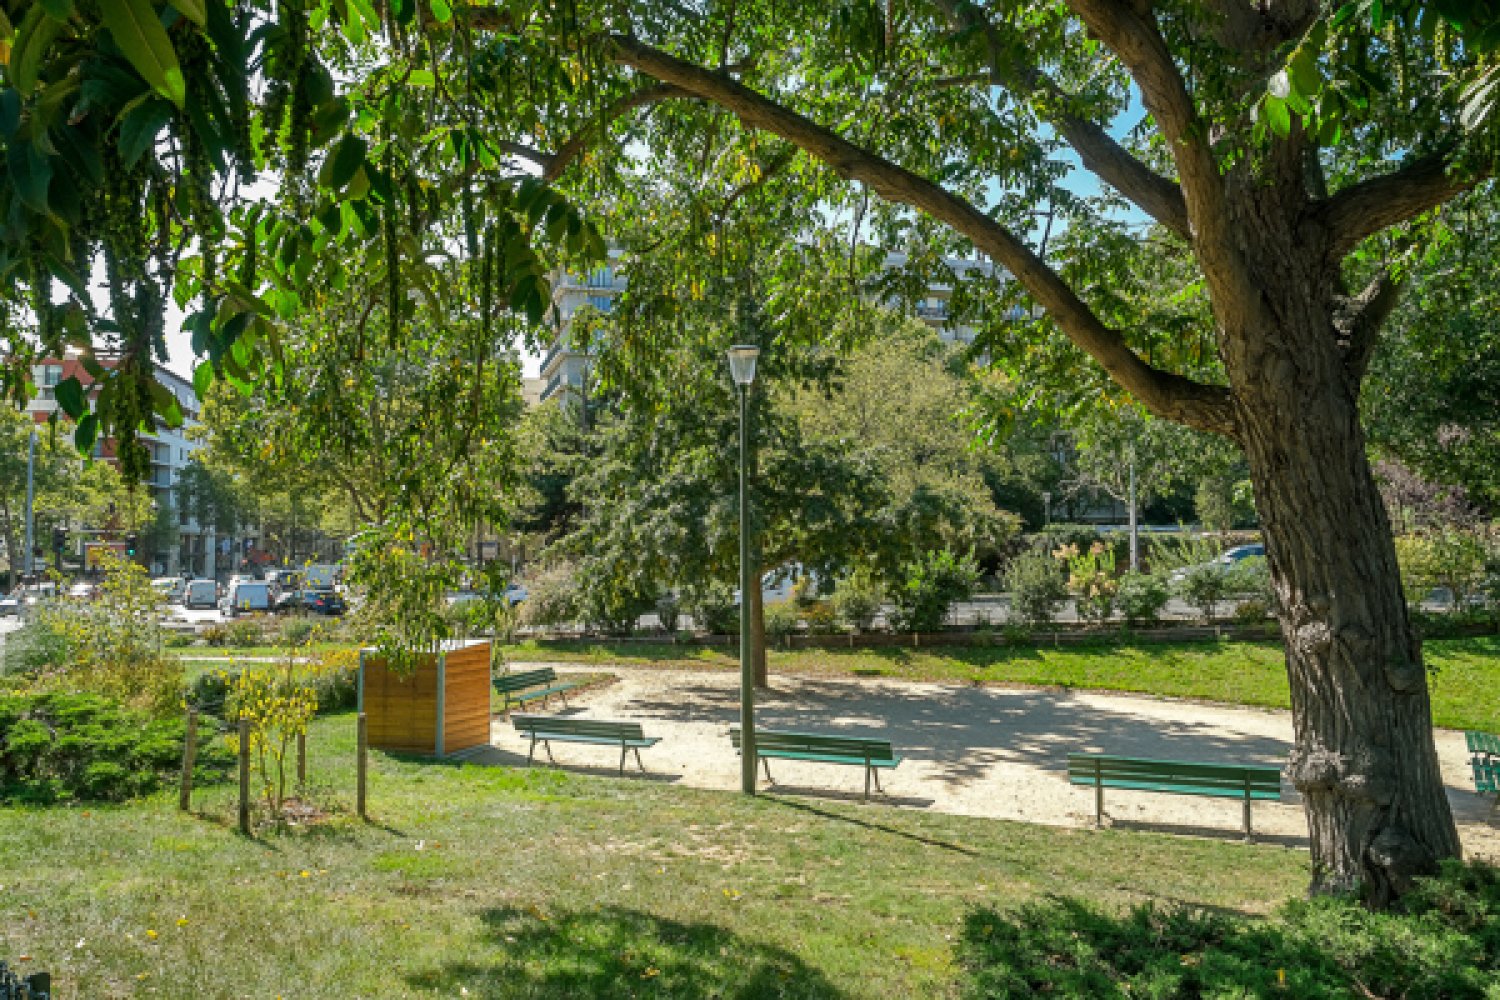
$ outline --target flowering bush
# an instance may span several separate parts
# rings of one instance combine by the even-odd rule
[[[1080,553],[1077,545],[1064,546],[1053,552],[1053,557],[1066,563],[1068,570],[1068,588],[1075,596],[1077,610],[1080,618],[1098,623],[1106,622],[1113,613],[1119,583],[1115,576],[1116,562],[1114,552],[1101,542],[1094,542],[1086,552]]]

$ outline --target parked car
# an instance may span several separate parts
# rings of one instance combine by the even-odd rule
[[[91,600],[97,596],[98,590],[94,584],[83,582],[71,585],[65,594],[68,598],[76,600]]]
[[[1260,542],[1232,547],[1216,558],[1200,566],[1215,567],[1228,571],[1247,559],[1265,557],[1265,546]],[[1197,566],[1187,566],[1174,571],[1170,576],[1170,583],[1181,583]]]
[[[18,588],[13,594],[0,595],[0,617],[9,616],[21,616],[23,604],[21,592]]]
[[[220,610],[227,616],[232,617],[243,612],[268,612],[272,610],[273,604],[271,587],[263,581],[241,579],[231,583],[224,598],[220,602]]]
[[[302,609],[310,613],[328,616],[335,616],[345,614],[346,606],[343,600],[336,591],[330,588],[324,589],[309,589],[301,592]]]
[[[187,583],[183,593],[182,602],[184,609],[211,609],[217,606],[219,598],[218,586],[215,581],[208,579],[196,579]]]

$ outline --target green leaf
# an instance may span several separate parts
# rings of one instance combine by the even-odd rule
[[[430,87],[435,86],[435,74],[430,70],[413,70],[408,75],[406,79],[407,84],[411,86]]]
[[[121,119],[119,151],[126,166],[133,166],[154,144],[157,136],[173,115],[174,110],[170,103],[151,96],[134,107]]]
[[[45,10],[48,15],[57,21],[64,23],[73,16],[75,10],[73,0],[39,0],[39,5]]]
[[[213,364],[209,361],[203,361],[195,368],[193,376],[193,384],[195,392],[200,399],[205,398],[212,384],[214,377]]]
[[[1322,87],[1322,79],[1314,53],[1304,48],[1294,53],[1289,65],[1291,80],[1296,90],[1309,99],[1316,96]]]
[[[338,144],[328,157],[319,178],[320,183],[331,190],[338,191],[348,185],[365,161],[368,144],[364,138],[354,135],[346,135]]]
[[[447,24],[452,18],[452,10],[449,4],[444,0],[430,0],[430,6],[434,17],[437,22]]]
[[[207,27],[207,8],[204,0],[169,0],[170,4],[185,17],[201,27]]]
[[[100,0],[100,7],[105,25],[130,63],[151,86],[180,108],[186,103],[185,82],[175,50],[150,0]]]
[[[23,96],[30,96],[38,81],[43,58],[62,29],[64,25],[46,14],[42,7],[38,6],[31,9],[18,27],[10,55],[9,74],[12,85]]]
[[[87,454],[92,452],[99,433],[99,424],[97,416],[92,413],[88,413],[79,421],[74,433],[75,445],[80,453]]]
[[[41,214],[50,214],[51,210],[48,199],[48,190],[53,174],[51,160],[31,142],[17,142],[7,151],[12,185],[24,204]]]
[[[54,395],[58,404],[67,415],[75,419],[81,418],[88,410],[86,394],[80,381],[75,377],[70,377],[58,383],[54,388]]]
[[[1272,95],[1268,95],[1263,102],[1264,111],[1266,120],[1272,130],[1283,138],[1289,136],[1291,120],[1289,110],[1285,101]]]

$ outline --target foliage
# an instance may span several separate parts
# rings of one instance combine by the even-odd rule
[[[1037,549],[1028,549],[1012,559],[1006,568],[1003,577],[1004,586],[1011,593],[1010,606],[1013,614],[1030,626],[1037,627],[1052,621],[1060,605],[1067,597],[1067,584],[1057,560],[1050,553]]]
[[[555,563],[529,577],[527,599],[521,606],[521,622],[530,628],[553,628],[575,622],[579,616],[577,587],[575,581],[576,568],[566,563]]]
[[[1126,573],[1120,578],[1116,594],[1116,602],[1129,625],[1134,626],[1150,625],[1159,621],[1161,612],[1170,598],[1170,591],[1164,580],[1158,574],[1138,573]]]
[[[764,610],[765,620],[765,632],[768,640],[779,647],[784,647],[788,637],[799,629],[801,618],[801,612],[795,601],[781,601],[767,603]]]
[[[1284,994],[1307,998],[1340,998],[1353,995],[1486,1000],[1493,997],[1500,968],[1500,872],[1481,862],[1469,866],[1449,860],[1438,877],[1422,880],[1399,913],[1375,915],[1344,896],[1290,902],[1270,920],[1146,902],[1117,915],[1091,902],[1064,897],[1028,904],[1008,915],[982,907],[967,915],[957,955],[970,976],[967,995],[976,997],[1148,995],[1163,998]]]
[[[147,711],[163,715],[177,709],[180,700],[181,678],[174,659],[163,653],[163,633],[158,620],[159,598],[142,566],[105,552],[100,564],[102,575],[95,598],[84,601],[59,599],[39,608],[37,629],[52,633],[46,644],[52,656],[33,681],[39,688],[66,691],[91,691]]]
[[[1079,618],[1097,623],[1107,622],[1112,615],[1119,585],[1116,577],[1114,552],[1101,542],[1095,542],[1088,550],[1080,552],[1076,547],[1069,545],[1054,552],[1054,557],[1065,559],[1068,569],[1067,586],[1074,596]]]
[[[250,750],[266,807],[272,817],[281,818],[287,787],[287,760],[299,735],[305,735],[308,725],[318,709],[316,692],[289,654],[280,665],[249,667],[234,675],[226,704],[228,721],[249,721]],[[238,748],[238,734],[231,734],[225,738],[231,748]]]
[[[1236,625],[1243,627],[1249,627],[1264,624],[1271,616],[1271,605],[1261,597],[1249,597],[1238,602],[1232,612],[1232,616]]]
[[[858,568],[838,580],[835,585],[832,600],[833,609],[839,620],[855,631],[868,631],[879,612],[884,598],[884,590],[868,569]]]
[[[265,640],[266,630],[261,620],[257,616],[247,618],[238,618],[225,624],[224,644],[231,647],[248,648],[262,644]]]
[[[830,600],[815,600],[801,607],[800,612],[811,634],[816,635],[831,635],[837,631],[837,615]]]
[[[892,628],[901,632],[935,632],[943,626],[954,604],[971,596],[978,582],[979,570],[971,554],[956,554],[949,548],[928,553],[907,565],[904,578],[890,587],[889,594],[892,605],[890,616]]]
[[[127,707],[101,694],[56,692],[0,693],[0,802],[53,803],[74,800],[122,800],[154,791],[181,768],[185,723],[180,715],[160,719]],[[206,781],[223,772],[229,758],[215,747],[211,734],[204,734],[197,762],[199,778]]]
[[[1184,601],[1199,610],[1207,622],[1213,622],[1217,608],[1231,593],[1229,574],[1225,566],[1210,562],[1190,566],[1184,569],[1176,584],[1177,593]]]
[[[683,607],[691,616],[698,629],[715,635],[737,634],[739,630],[739,609],[733,590],[726,585],[713,581],[686,588],[683,597]]]
[[[318,713],[343,711],[357,707],[359,656],[357,649],[344,649],[310,655],[298,670],[302,680],[312,686]],[[227,668],[218,667],[198,673],[188,685],[186,702],[202,712],[221,717],[226,717],[226,709],[242,668],[232,665]]]
[[[1488,562],[1491,557],[1485,539],[1476,532],[1453,526],[1446,526],[1419,534],[1400,535],[1396,540],[1396,550],[1408,604],[1418,606],[1427,600],[1434,589],[1444,589],[1455,608],[1465,607],[1485,596]]]
[[[1226,577],[1225,588],[1228,595],[1255,600],[1268,607],[1273,605],[1275,598],[1267,560],[1260,556],[1251,556],[1237,561],[1223,570]]]
[[[673,633],[677,631],[681,608],[679,596],[673,593],[667,592],[660,595],[657,599],[654,606],[660,628],[665,632]]]

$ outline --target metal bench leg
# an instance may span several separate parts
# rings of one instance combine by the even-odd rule
[[[874,780],[875,790],[883,795],[885,794],[880,782],[878,769],[872,769]]]
[[[1103,803],[1104,799],[1104,787],[1102,783],[1102,771],[1100,762],[1095,761],[1096,797],[1096,829],[1102,828]]]
[[[1253,842],[1251,819],[1251,798],[1247,789],[1243,807],[1244,842],[1248,844]]]
[[[871,777],[873,773],[873,768],[867,765],[866,770],[866,776],[863,801],[868,802],[871,781]]]
[[[533,737],[531,741],[528,754],[527,765],[529,767],[533,764],[534,752],[538,741]]]
[[[646,770],[640,756],[639,749],[638,747],[633,750],[640,770],[645,774]]]
[[[555,759],[550,748],[550,740],[543,740],[543,745],[547,753],[550,762],[554,764],[556,763]]]
[[[769,770],[769,763],[768,758],[762,757],[760,758],[764,771],[767,784],[775,785]]]
[[[623,772],[627,757],[628,751],[628,747],[622,743],[621,751],[621,755],[619,767],[619,774],[623,777]]]

